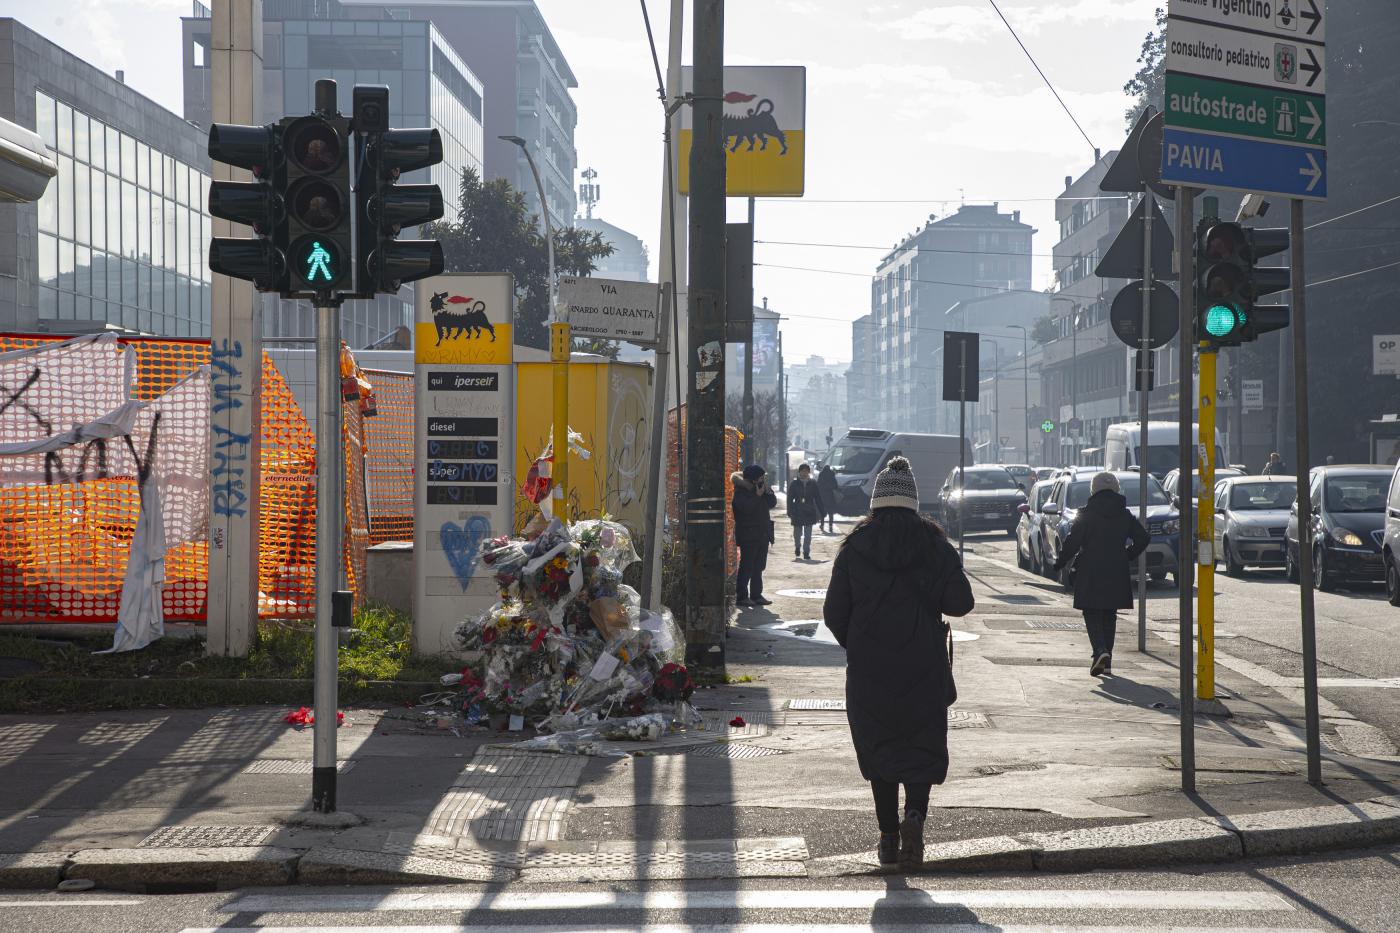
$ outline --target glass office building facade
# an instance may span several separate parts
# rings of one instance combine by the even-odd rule
[[[201,170],[41,90],[34,92],[35,129],[57,155],[60,173],[37,204],[37,317],[44,321],[106,322],[127,331],[179,337],[208,337],[210,326],[210,281],[204,258],[211,225],[203,206],[210,178]]]

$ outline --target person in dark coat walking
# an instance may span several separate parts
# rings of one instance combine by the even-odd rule
[[[923,829],[932,784],[943,784],[948,771],[947,714],[956,696],[952,673],[950,634],[942,616],[964,616],[974,608],[974,598],[957,553],[938,524],[920,515],[917,487],[908,459],[894,456],[876,479],[870,513],[849,533],[836,558],[824,606],[824,622],[847,653],[846,692],[847,716],[862,776],[871,783],[880,835],[879,859],[884,864],[921,865],[923,858]],[[905,789],[905,813],[901,822],[898,805],[900,783]]]
[[[1278,452],[1272,452],[1267,463],[1262,470],[1262,475],[1268,476],[1279,475],[1287,475],[1287,469],[1286,465]]]
[[[817,484],[823,507],[824,514],[820,525],[823,532],[835,534],[835,506],[837,499],[838,483],[834,469],[825,463],[818,463]]]
[[[752,464],[730,476],[734,491],[731,503],[734,520],[734,533],[739,552],[739,565],[737,571],[737,606],[744,607],[772,604],[763,595],[762,573],[765,568],[769,546],[774,540],[774,525],[769,511],[777,506],[776,495],[767,485],[766,472],[761,465]]]
[[[1078,512],[1070,533],[1054,565],[1057,574],[1074,561],[1074,608],[1082,610],[1091,645],[1091,677],[1110,672],[1116,629],[1117,610],[1133,608],[1130,564],[1150,545],[1150,536],[1127,506],[1127,500],[1121,493],[1118,479],[1112,472],[1100,472],[1092,478],[1089,502]]]
[[[811,559],[812,527],[821,520],[823,513],[823,502],[817,481],[811,478],[811,467],[804,462],[799,468],[797,477],[787,487],[787,513],[793,528],[795,558]]]

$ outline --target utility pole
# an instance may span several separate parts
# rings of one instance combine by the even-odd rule
[[[778,374],[779,430],[780,440],[778,453],[780,484],[780,490],[785,491],[787,475],[787,451],[789,446],[787,412],[788,377],[785,370],[785,361],[783,349],[782,332],[778,332]]]
[[[744,311],[744,319],[748,321],[744,346],[743,389],[742,404],[745,463],[753,462],[754,452],[752,438],[754,422],[753,373],[754,366],[753,361],[754,342],[752,268],[744,278],[748,286],[748,293],[740,297],[745,304]],[[750,240],[747,256],[752,257],[752,241],[756,235],[754,231],[755,211],[755,198],[748,197],[748,229]]]
[[[724,400],[725,281],[726,161],[722,124],[724,0],[695,0],[693,40],[694,84],[694,140],[691,153],[690,272],[689,352],[692,372],[687,385],[687,486],[685,500],[687,532],[687,603],[685,615],[686,655],[689,666],[724,670],[725,526],[724,465],[725,435]]]
[[[1196,281],[1194,239],[1194,189],[1182,186],[1177,189],[1177,256],[1180,327],[1178,335],[1178,435],[1180,475],[1189,483],[1193,471],[1195,456],[1193,433],[1192,384],[1193,337],[1195,329]],[[1181,496],[1178,565],[1180,760],[1183,793],[1195,793],[1194,696],[1193,684],[1194,662],[1193,588],[1197,555],[1193,537],[1192,509],[1195,505],[1194,496]]]
[[[208,524],[207,653],[246,658],[252,647],[258,619],[258,601],[262,339],[261,298],[246,281],[214,273],[211,292],[211,335],[212,377],[217,390],[211,401],[210,463],[234,462],[225,479],[216,478]],[[262,0],[212,0],[211,45],[212,118],[214,123],[251,125],[260,122],[262,94]],[[248,181],[249,173],[215,160],[211,174],[215,181]],[[213,219],[214,236],[229,236],[236,226],[226,219]]]
[[[1143,266],[1142,313],[1137,372],[1139,400],[1140,439],[1139,466],[1139,502],[1138,519],[1143,528],[1147,526],[1148,425],[1150,410],[1151,367],[1150,363],[1151,305],[1155,285],[1153,263],[1153,222],[1157,210],[1153,193],[1148,189],[1143,193],[1147,203],[1144,213],[1143,234],[1144,247]],[[1138,560],[1138,651],[1146,653],[1147,615],[1147,559],[1145,551]]]

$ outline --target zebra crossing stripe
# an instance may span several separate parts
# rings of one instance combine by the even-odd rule
[[[965,907],[970,909],[1055,910],[1069,909],[1140,910],[1291,911],[1295,905],[1274,892],[1032,889],[1034,888],[949,890],[879,889],[648,891],[637,892],[579,891],[475,893],[460,892],[241,895],[222,907],[224,913],[275,913],[451,910],[455,911],[648,910],[788,910],[798,907],[814,910]]]

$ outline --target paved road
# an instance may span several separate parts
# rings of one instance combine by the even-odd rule
[[[1380,727],[1391,745],[1400,747],[1400,609],[1388,605],[1382,585],[1359,584],[1334,593],[1314,593],[1320,675],[1323,679],[1322,696],[1360,719]],[[1299,587],[1288,582],[1281,571],[1249,570],[1240,578],[1225,577],[1222,566],[1215,579],[1218,650],[1289,679],[1303,676]],[[1154,623],[1177,624],[1177,590],[1168,583],[1149,589],[1149,620]],[[968,542],[976,553],[1015,565],[1015,541],[1002,535],[969,535]],[[1327,683],[1328,679],[1360,681],[1352,684]],[[1136,612],[1120,614],[1120,633],[1122,624]],[[1394,749],[1376,748],[1377,753],[1395,754]],[[1027,587],[1042,585],[1032,580]]]
[[[965,931],[1090,930],[1310,931],[1317,930],[1391,931],[1400,926],[1400,847],[1242,868],[1022,877],[761,880],[752,882],[513,886],[508,890],[450,886],[423,888],[293,888],[153,897],[108,893],[0,896],[0,929],[42,932],[100,930],[112,933],[234,933],[238,931],[322,933],[353,928],[424,933],[571,930],[760,930],[772,933],[792,931],[921,930]]]

